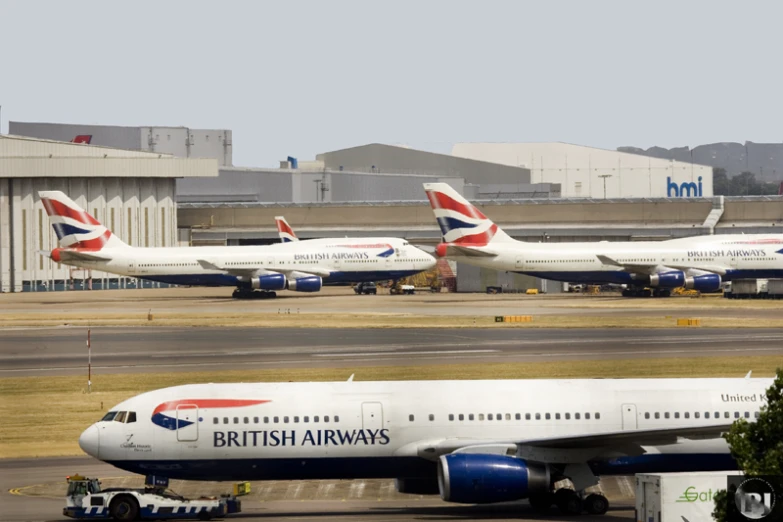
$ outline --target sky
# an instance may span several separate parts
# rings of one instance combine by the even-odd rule
[[[377,142],[448,153],[456,142],[565,142],[611,149],[625,145],[674,147],[726,141],[783,142],[783,70],[781,54],[783,2],[706,0],[641,2],[627,1],[488,0],[471,2],[430,0],[360,1],[72,1],[0,0],[3,47],[0,56],[0,132],[8,133],[8,120],[132,126],[178,126],[233,130],[234,165],[273,167],[290,155],[306,161],[323,152]]]

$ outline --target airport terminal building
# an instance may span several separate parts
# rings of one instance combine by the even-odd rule
[[[283,214],[300,238],[378,236],[404,237],[418,244],[435,246],[441,237],[422,187],[423,182],[446,182],[475,203],[482,211],[516,239],[534,242],[624,240],[656,240],[724,232],[780,232],[783,221],[783,198],[776,196],[732,198],[712,197],[712,167],[685,162],[560,143],[457,143],[450,154],[440,154],[397,146],[370,144],[320,154],[310,161],[285,156],[278,167],[256,168],[235,167],[231,163],[231,130],[196,130],[183,127],[119,127],[10,122],[11,130],[40,138],[70,141],[77,135],[92,135],[93,142],[121,148],[107,148],[38,140],[25,140],[57,147],[123,156],[143,176],[82,169],[82,176],[63,174],[57,188],[72,190],[71,198],[111,220],[111,202],[116,212],[132,213],[127,237],[133,245],[221,245],[264,244],[278,241],[274,217]],[[30,243],[20,244],[20,236],[33,240],[29,227],[40,224],[30,221],[24,234],[19,228],[22,219],[20,202],[14,209],[14,235],[0,229],[0,240],[14,245],[13,265],[5,253],[0,265],[4,290],[36,287],[43,274],[31,271]],[[561,290],[563,285],[530,277],[453,264],[447,269],[456,274],[457,291],[482,291],[491,285],[514,291],[535,288],[552,292]],[[118,180],[129,184],[128,195],[107,200]],[[15,188],[31,196],[42,181]],[[0,184],[6,187],[9,169],[2,169]],[[125,240],[124,221],[116,232]],[[52,238],[38,243],[51,248]]]

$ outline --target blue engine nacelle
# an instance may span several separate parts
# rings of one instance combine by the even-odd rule
[[[715,292],[721,288],[722,280],[721,276],[717,274],[708,274],[700,276],[686,278],[686,288],[691,289],[695,289],[702,292]]]
[[[685,274],[681,271],[672,271],[658,274],[654,274],[650,276],[650,287],[671,288],[676,288],[685,286],[686,279]]]
[[[286,289],[286,276],[282,274],[269,274],[252,278],[250,285],[252,289],[256,289],[274,291]]]
[[[536,462],[529,462],[518,458],[502,455],[454,453],[441,456],[438,465],[438,480],[441,499],[449,502],[479,504],[512,501],[526,498],[533,494],[550,491],[550,474],[548,465]]]
[[[288,280],[288,289],[292,291],[303,292],[317,292],[321,290],[322,286],[322,278],[318,276],[309,276],[307,277],[297,278]]]

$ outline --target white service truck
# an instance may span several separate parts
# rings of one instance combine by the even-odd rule
[[[123,521],[150,519],[155,520],[190,519],[207,520],[224,517],[228,514],[241,512],[241,502],[233,495],[226,495],[219,497],[204,497],[196,499],[187,499],[168,490],[168,480],[157,477],[146,477],[146,487],[140,489],[124,488],[110,488],[102,490],[98,479],[93,479],[77,475],[67,477],[68,487],[63,515],[78,519],[111,519]],[[246,485],[243,489],[245,493],[248,489]]]
[[[711,521],[714,508],[714,496],[716,492],[727,489],[727,476],[743,474],[738,471],[710,472],[636,474],[636,504],[635,509],[637,522],[696,522]]]

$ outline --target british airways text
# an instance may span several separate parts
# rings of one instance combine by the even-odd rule
[[[321,260],[334,260],[357,259],[369,259],[369,252],[334,252],[336,253],[318,252],[320,253],[296,254],[294,256],[294,260],[316,261]]]
[[[369,445],[387,445],[390,441],[388,429],[373,430],[369,429],[339,430],[306,430],[301,438],[297,437],[297,430],[256,430],[234,431],[216,431],[213,435],[213,447],[266,447],[289,446],[320,446]]]

